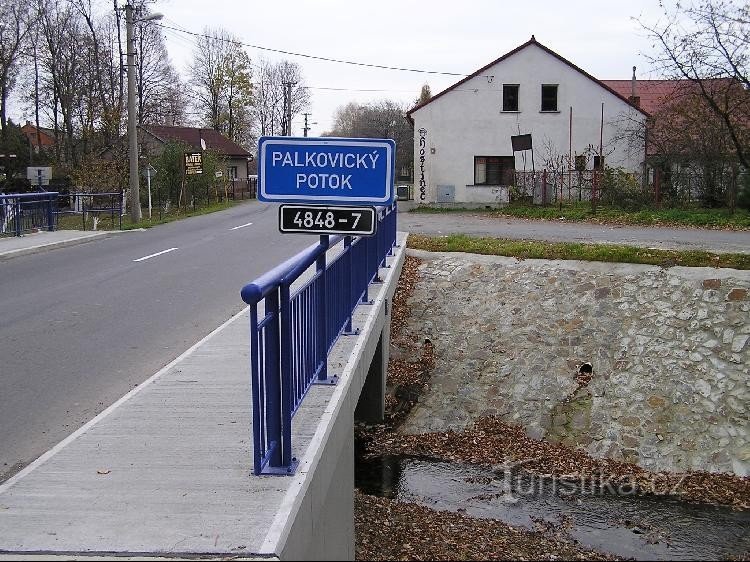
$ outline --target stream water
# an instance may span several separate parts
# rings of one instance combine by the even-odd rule
[[[599,551],[640,560],[711,560],[742,556],[750,551],[750,512],[737,512],[728,508],[693,504],[672,499],[622,495],[561,485],[553,480],[534,477],[524,472],[510,469],[499,472],[477,466],[400,457],[379,457],[365,460],[358,455],[355,474],[356,486],[364,493],[417,503],[439,510],[462,511],[471,516],[498,519],[515,526],[531,529],[547,528],[561,530],[581,544]]]

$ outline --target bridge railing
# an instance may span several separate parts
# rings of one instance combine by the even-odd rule
[[[250,305],[251,371],[253,410],[254,474],[292,474],[297,461],[292,455],[291,432],[292,418],[312,384],[336,384],[336,376],[327,373],[327,355],[341,334],[352,333],[352,314],[358,303],[369,303],[368,287],[371,282],[379,280],[378,273],[396,243],[396,209],[394,205],[378,209],[378,227],[375,236],[362,237],[320,236],[320,242],[309,247],[244,287],[241,292],[243,300]],[[299,287],[291,287],[314,263],[315,273]],[[343,250],[327,264],[327,251],[343,241]],[[259,313],[260,303],[264,309]]]
[[[42,192],[40,193],[10,194],[0,194],[0,235],[9,235],[20,236],[24,233],[37,229],[45,229],[52,232],[56,225],[56,216],[58,192]]]

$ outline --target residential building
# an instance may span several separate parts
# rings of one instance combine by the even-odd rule
[[[21,127],[21,131],[27,139],[34,152],[38,154],[40,150],[46,149],[56,144],[54,130],[52,129],[41,127],[38,128],[29,121],[27,120],[25,124]]]
[[[183,143],[192,150],[201,151],[204,144],[206,150],[213,150],[224,159],[224,174],[230,180],[246,181],[248,177],[248,165],[253,159],[253,155],[233,141],[224,136],[219,132],[209,128],[203,128],[159,125],[141,125],[139,137],[142,152],[149,154],[159,154],[166,142],[173,141]]]
[[[544,169],[569,172],[598,169],[602,163],[634,172],[642,172],[645,158],[644,142],[633,142],[622,138],[622,122],[644,122],[649,115],[632,100],[532,38],[528,41],[409,111],[406,117],[414,124],[415,138],[415,200],[420,203],[471,204],[506,204],[509,200],[510,189],[516,182],[519,170],[540,172]],[[515,151],[510,137],[520,137]],[[527,146],[530,141],[532,149],[518,150]]]

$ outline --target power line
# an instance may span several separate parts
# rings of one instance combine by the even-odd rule
[[[260,50],[317,60],[363,67],[425,74],[461,77],[469,76],[467,74],[427,70],[402,67],[398,67],[338,59],[313,55],[304,53],[300,53],[245,43],[241,41],[198,33],[165,25],[160,23],[155,24],[165,29],[169,29],[197,37],[203,37],[214,40],[222,41]]]

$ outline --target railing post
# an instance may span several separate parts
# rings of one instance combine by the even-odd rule
[[[329,243],[329,237],[326,235],[320,235],[320,243],[324,250],[316,261],[316,271],[319,275],[318,282],[316,325],[316,362],[321,361],[322,363],[318,376],[318,381],[323,381],[327,380],[327,325],[326,302],[326,253]]]
[[[266,401],[267,423],[266,427],[268,448],[272,451],[268,462],[271,467],[282,467],[282,455],[281,382],[280,372],[279,301],[278,289],[275,289],[265,297],[265,313],[273,315],[273,321],[268,327],[266,333],[264,355],[265,363]]]
[[[21,198],[17,196],[15,204],[16,208],[15,213],[15,230],[16,236],[20,237],[22,228]]]
[[[282,428],[281,451],[281,466],[290,467],[292,462],[291,451],[291,428],[292,406],[291,388],[292,384],[291,377],[292,324],[291,319],[290,292],[290,284],[283,278],[280,287],[280,344],[280,371],[281,393],[281,418]]]
[[[250,355],[252,399],[252,408],[254,472],[255,475],[260,475],[262,470],[263,450],[261,424],[263,423],[261,413],[264,408],[261,402],[262,398],[261,387],[261,377],[259,359],[259,334],[258,325],[257,304],[252,304],[250,312],[251,355]]]
[[[54,230],[54,223],[53,200],[53,196],[49,195],[47,197],[47,220],[48,226],[47,230],[51,232]]]
[[[352,242],[352,236],[344,236],[344,249],[346,260],[347,270],[349,274],[348,283],[346,283],[346,301],[349,312],[346,325],[343,331],[350,333],[352,332],[352,309],[355,305],[353,302],[353,293],[354,275]]]

